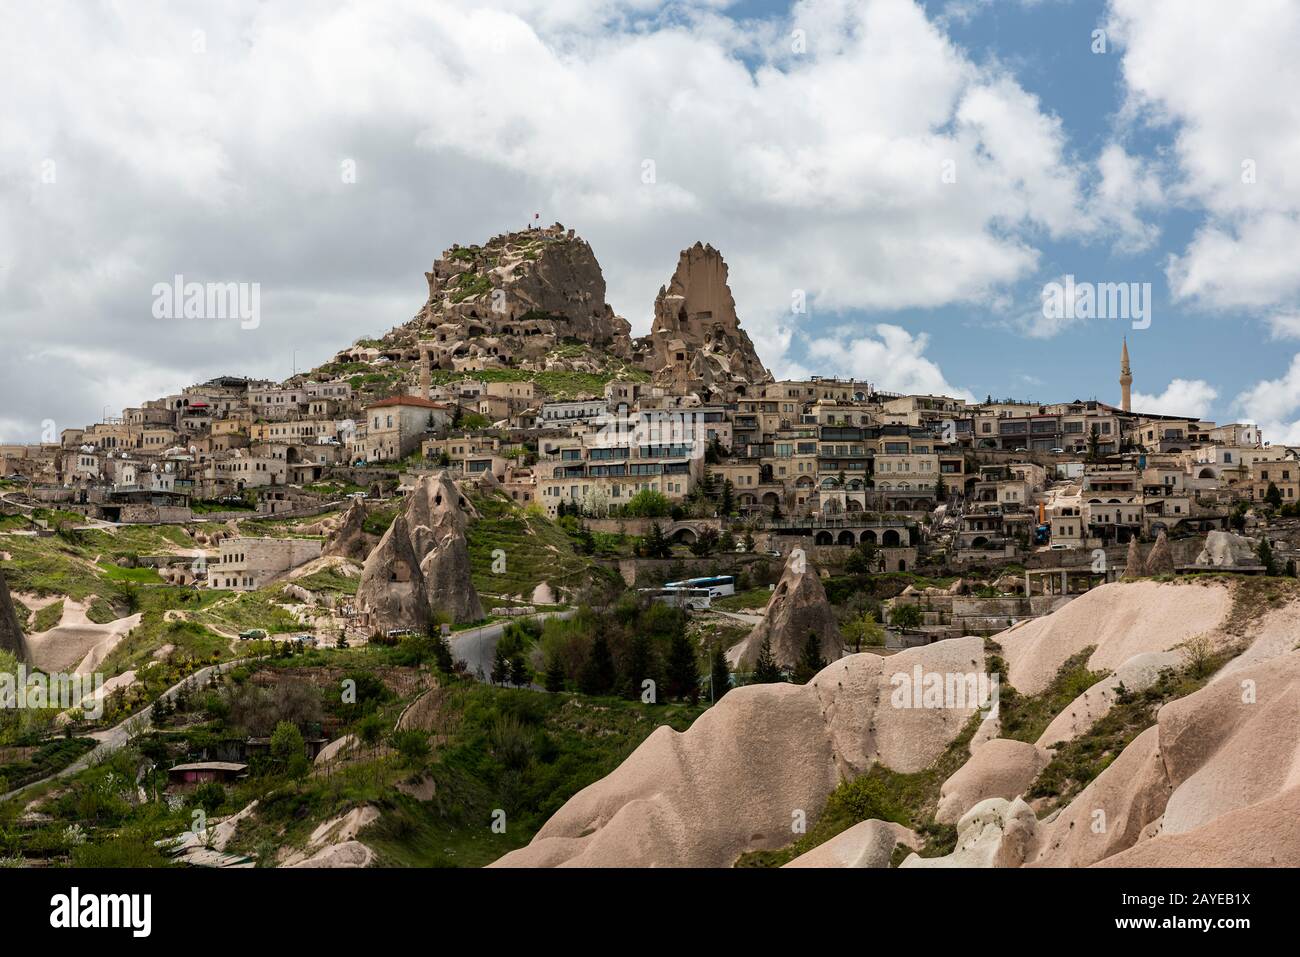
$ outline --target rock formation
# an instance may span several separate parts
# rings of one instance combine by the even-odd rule
[[[1246,623],[1228,620],[1233,591],[1224,585],[1142,583],[1104,585],[1048,616],[999,637],[1012,685],[1028,694],[1041,693],[1067,657],[1095,644],[1087,666],[1141,687],[1173,660],[1170,653],[1187,636],[1207,631],[1245,650],[1194,692],[1160,706],[1153,725],[1141,732],[1071,800],[1040,819],[1026,797],[1047,758],[1042,742],[1059,738],[1048,729],[1036,745],[994,738],[974,747],[969,762],[942,784],[937,821],[956,820],[957,846],[943,858],[908,857],[902,867],[1300,866],[1300,650],[1295,643],[1300,601],[1277,607]],[[975,711],[908,707],[891,700],[897,674],[974,672],[985,668],[983,641],[969,636],[910,649],[890,658],[855,654],[829,665],[808,685],[754,685],[733,690],[682,734],[661,726],[614,772],[575,795],[546,823],[530,844],[503,857],[495,866],[726,866],[746,851],[788,846],[794,839],[789,816],[802,810],[812,823],[838,781],[853,779],[877,764],[905,774],[931,767],[968,724]],[[885,866],[899,842],[915,846],[907,831],[885,821],[863,821],[791,862],[792,867]],[[1085,734],[1103,707],[1075,717],[1067,738]],[[1054,721],[1080,705],[1077,698]]]
[[[30,664],[32,659],[22,628],[16,613],[4,575],[0,572],[0,650],[12,653],[20,663]]]
[[[1136,535],[1129,540],[1123,579],[1128,580],[1135,580],[1142,577],[1145,572],[1145,564]]]
[[[1204,546],[1195,561],[1197,566],[1213,568],[1253,567],[1259,565],[1259,558],[1249,539],[1232,532],[1215,530],[1208,532]]]
[[[676,269],[668,285],[661,288],[654,304],[654,318],[648,344],[650,366],[657,383],[685,391],[705,392],[767,381],[772,378],[759,359],[748,335],[740,327],[732,294],[727,282],[728,269],[717,249],[699,243],[681,252]]]
[[[871,819],[854,825],[824,843],[801,855],[783,866],[789,868],[888,868],[895,847],[900,844],[915,848],[920,846],[920,839],[914,831],[895,823]]]
[[[923,858],[915,853],[902,862],[902,868],[988,868],[1017,867],[1023,864],[1033,849],[1037,834],[1037,822],[1033,811],[1023,800],[1016,798],[1010,801],[995,797],[976,804],[957,823],[958,841],[953,853],[942,857]]]
[[[793,668],[803,654],[810,631],[818,634],[821,640],[821,657],[829,663],[843,656],[844,646],[835,614],[830,605],[818,574],[801,550],[794,550],[787,561],[783,574],[766,607],[764,620],[755,626],[735,656],[736,662],[752,666],[766,637],[770,639],[772,652],[778,664],[784,668]]]
[[[1172,575],[1176,573],[1171,547],[1165,531],[1161,530],[1158,534],[1156,541],[1146,558],[1145,571],[1146,575],[1153,576]]]
[[[986,799],[995,797],[1010,800],[1022,794],[1049,762],[1050,756],[1045,749],[1021,741],[995,738],[976,748],[968,762],[941,785],[940,800],[934,819],[940,823],[956,823],[973,807]]]
[[[330,535],[322,550],[322,556],[336,556],[364,562],[374,544],[374,538],[364,528],[367,510],[362,498],[355,496],[338,524]]]
[[[615,771],[576,794],[544,825],[528,845],[501,858],[492,866],[729,866],[745,851],[783,847],[798,836],[792,829],[792,813],[801,809],[812,822],[839,781],[855,777],[877,763],[906,774],[931,766],[975,712],[973,708],[895,707],[891,699],[898,674],[982,672],[985,666],[982,639],[967,636],[913,648],[887,658],[869,654],[852,655],[828,665],[807,685],[775,684],[750,685],[732,690],[681,734],[664,725],[656,729]]]
[[[1220,584],[1183,583],[1113,582],[1090,590],[1051,614],[1023,624],[997,638],[1009,667],[1008,681],[1021,694],[1038,694],[1047,688],[1066,660],[1092,645],[1096,648],[1086,663],[1090,671],[1115,671],[1138,654],[1170,651],[1195,636],[1217,627],[1226,619],[1232,602],[1230,589]]]
[[[472,581],[466,530],[474,508],[444,471],[433,477],[422,475],[390,527],[365,561],[357,595],[359,607],[370,614],[372,628],[381,631],[402,628],[425,629],[441,615],[460,623],[484,618],[484,613]]]
[[[426,275],[430,296],[414,324],[421,346],[428,349],[433,365],[445,369],[507,367],[548,368],[547,355],[565,340],[577,340],[606,356],[631,359],[630,323],[615,314],[605,300],[606,287],[602,272],[589,244],[558,223],[550,227],[513,232],[494,237],[481,246],[454,246],[443,253]]]

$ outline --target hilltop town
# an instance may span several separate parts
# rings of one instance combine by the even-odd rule
[[[888,571],[935,563],[951,570],[1050,560],[1068,564],[1081,554],[1166,537],[1185,542],[1213,530],[1242,531],[1246,512],[1285,565],[1296,549],[1291,523],[1300,489],[1300,451],[1268,443],[1255,425],[1148,413],[1130,406],[1132,379],[1128,342],[1121,343],[1114,404],[1094,399],[1039,403],[886,393],[867,382],[818,376],[805,381],[774,381],[739,324],[721,253],[700,243],[686,251],[655,301],[652,332],[637,340],[604,301],[605,280],[588,244],[558,224],[446,250],[428,274],[430,298],[413,320],[376,339],[360,339],[318,369],[276,383],[228,375],[182,388],[38,445],[0,445],[8,506],[58,508],[98,521],[184,524],[199,518],[323,514],[353,490],[406,487],[414,476],[446,469],[456,480],[495,481],[514,501],[596,520],[636,516],[626,506],[641,491],[664,496],[673,519],[698,522],[673,533],[689,542],[707,522],[716,531],[748,529],[760,547],[880,545]],[[1190,545],[1176,550],[1178,564],[1195,563]],[[261,582],[236,566],[244,587]]]
[[[121,854],[207,866],[505,863],[898,865],[1091,864],[1158,837],[1165,803],[1177,811],[1164,830],[1182,835],[1234,811],[1291,796],[1259,766],[1219,768],[1200,752],[1156,779],[1111,776],[1110,794],[1133,816],[1123,839],[1082,846],[1073,802],[1110,763],[1149,761],[1168,709],[1210,693],[1220,669],[1264,668],[1279,688],[1294,689],[1294,655],[1284,644],[1300,547],[1300,449],[1271,444],[1254,424],[1212,422],[1131,407],[1141,356],[1118,340],[1115,369],[1097,371],[1099,398],[1064,398],[1054,403],[894,394],[853,378],[775,379],[741,326],[722,253],[701,242],[683,251],[654,301],[651,332],[638,338],[605,300],[605,280],[591,246],[558,223],[445,250],[426,275],[429,296],[410,321],[341,349],[321,367],[277,383],[230,374],[180,388],[38,444],[0,446],[0,652],[32,672],[104,676],[104,687],[0,728],[0,806],[34,835],[0,847],[19,861],[121,864]],[[1015,696],[995,720],[967,701],[941,712],[889,711],[880,703],[894,666],[998,674]],[[107,774],[144,775],[154,776],[81,839],[58,839],[73,800]],[[492,795],[528,777],[516,829],[479,835],[493,800],[449,808],[440,789]],[[1251,794],[1189,810],[1175,798],[1195,772],[1249,777]],[[906,774],[928,778],[870,818],[843,813],[843,790],[871,777],[888,791]],[[739,787],[760,795],[739,818],[688,812]],[[195,800],[222,821],[215,836],[170,838]],[[818,842],[779,829],[793,807],[822,815]],[[766,733],[763,767],[739,768],[720,756]],[[473,753],[501,762],[472,783],[447,755]],[[369,799],[345,799],[333,777],[364,766]],[[566,748],[590,758],[559,781],[543,751]],[[614,813],[642,800],[646,781],[659,781],[653,822]],[[289,781],[313,812],[290,820],[273,801]],[[426,829],[451,849],[426,858],[402,837]],[[365,686],[366,704],[329,698],[341,674]],[[1243,719],[1206,732],[1218,744],[1253,734]],[[1179,844],[1140,863],[1185,863],[1194,852]],[[806,688],[777,698],[760,685],[790,681]],[[171,817],[144,813],[157,800]]]

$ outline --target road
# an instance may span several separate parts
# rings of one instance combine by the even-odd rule
[[[449,637],[453,657],[458,661],[464,662],[470,674],[477,676],[481,673],[485,681],[491,673],[498,642],[509,620],[505,620],[455,633]],[[576,614],[576,608],[562,611],[539,613],[528,617],[541,621],[551,617],[566,619]]]
[[[31,782],[0,796],[0,804],[30,789],[47,782],[77,773],[126,744],[133,735],[146,729],[150,722],[153,704],[112,727],[89,735],[97,740],[98,744],[84,755],[60,771],[41,779]],[[247,660],[239,659],[203,668],[169,688],[160,695],[158,699],[174,700],[182,687],[190,682],[197,688],[214,673],[223,673]]]

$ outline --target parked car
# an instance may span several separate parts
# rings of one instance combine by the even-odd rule
[[[1049,451],[1053,454],[1064,454],[1064,449],[1060,448],[1054,448]]]
[[[251,640],[260,640],[268,638],[268,634],[265,630],[259,629],[250,629],[239,633],[238,637],[240,641]]]

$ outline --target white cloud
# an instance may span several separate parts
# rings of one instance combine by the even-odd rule
[[[424,301],[423,271],[441,249],[521,225],[535,212],[577,228],[601,258],[613,307],[645,332],[655,291],[669,276],[679,250],[701,239],[724,251],[740,314],[768,363],[777,366],[799,326],[788,313],[792,289],[803,289],[821,313],[988,302],[1038,267],[1035,237],[1082,235],[1094,229],[1081,188],[1089,167],[1071,162],[1062,126],[1004,70],[972,62],[915,3],[904,0],[801,0],[786,21],[734,23],[708,5],[662,7],[647,0],[510,0],[462,5],[393,0],[381,13],[364,0],[332,0],[304,7],[239,0],[216,7],[193,0],[149,8],[54,1],[9,19],[0,40],[0,87],[10,92],[0,118],[0,327],[34,359],[21,369],[13,349],[0,362],[9,415],[25,422],[98,416],[103,392],[93,379],[77,379],[55,394],[40,387],[67,371],[49,347],[74,345],[125,368],[138,363],[183,378],[228,372],[284,377],[295,347],[302,367],[409,318]],[[260,281],[266,318],[254,339],[231,328],[178,327],[161,337],[147,319],[148,290],[178,272],[199,281]],[[808,51],[792,53],[790,32],[803,29]],[[356,162],[356,183],[341,182],[342,162]],[[641,181],[645,160],[655,161],[655,182]]]
[[[1233,407],[1242,412],[1243,417],[1258,424],[1264,440],[1277,444],[1300,444],[1300,354],[1296,354],[1284,374],[1276,379],[1260,381],[1237,397]]]
[[[1271,338],[1276,339],[1300,339],[1300,313],[1294,312],[1283,312],[1270,315],[1267,320],[1267,324],[1270,330]]]
[[[1118,237],[1116,246],[1121,252],[1136,253],[1150,248],[1159,237],[1160,231],[1157,226],[1142,219],[1141,211],[1163,205],[1164,197],[1159,177],[1148,161],[1128,153],[1118,143],[1111,143],[1104,148],[1097,161],[1099,182],[1093,198],[1093,211],[1100,221],[1114,230]]]
[[[921,332],[914,336],[900,326],[889,324],[878,324],[871,329],[874,336],[846,337],[817,337],[808,344],[809,357],[817,360],[818,369],[827,369],[838,375],[864,380],[885,391],[909,394],[937,394],[974,400],[974,396],[964,388],[950,384],[936,363],[924,355],[929,343],[929,336]]]
[[[1199,379],[1193,380],[1174,378],[1163,392],[1155,395],[1135,392],[1131,395],[1134,412],[1195,417],[1206,417],[1214,400],[1218,398],[1218,391],[1207,382]]]
[[[1181,0],[1111,0],[1110,33],[1123,44],[1123,74],[1128,93],[1127,115],[1159,125],[1172,124],[1175,131],[1173,154],[1180,175],[1169,191],[1173,199],[1205,208],[1209,216],[1182,253],[1171,257],[1167,274],[1174,297],[1195,300],[1209,307],[1261,310],[1292,302],[1300,291],[1300,269],[1292,253],[1300,239],[1300,102],[1293,93],[1300,87],[1300,5],[1286,2],[1263,2],[1231,5]]]

